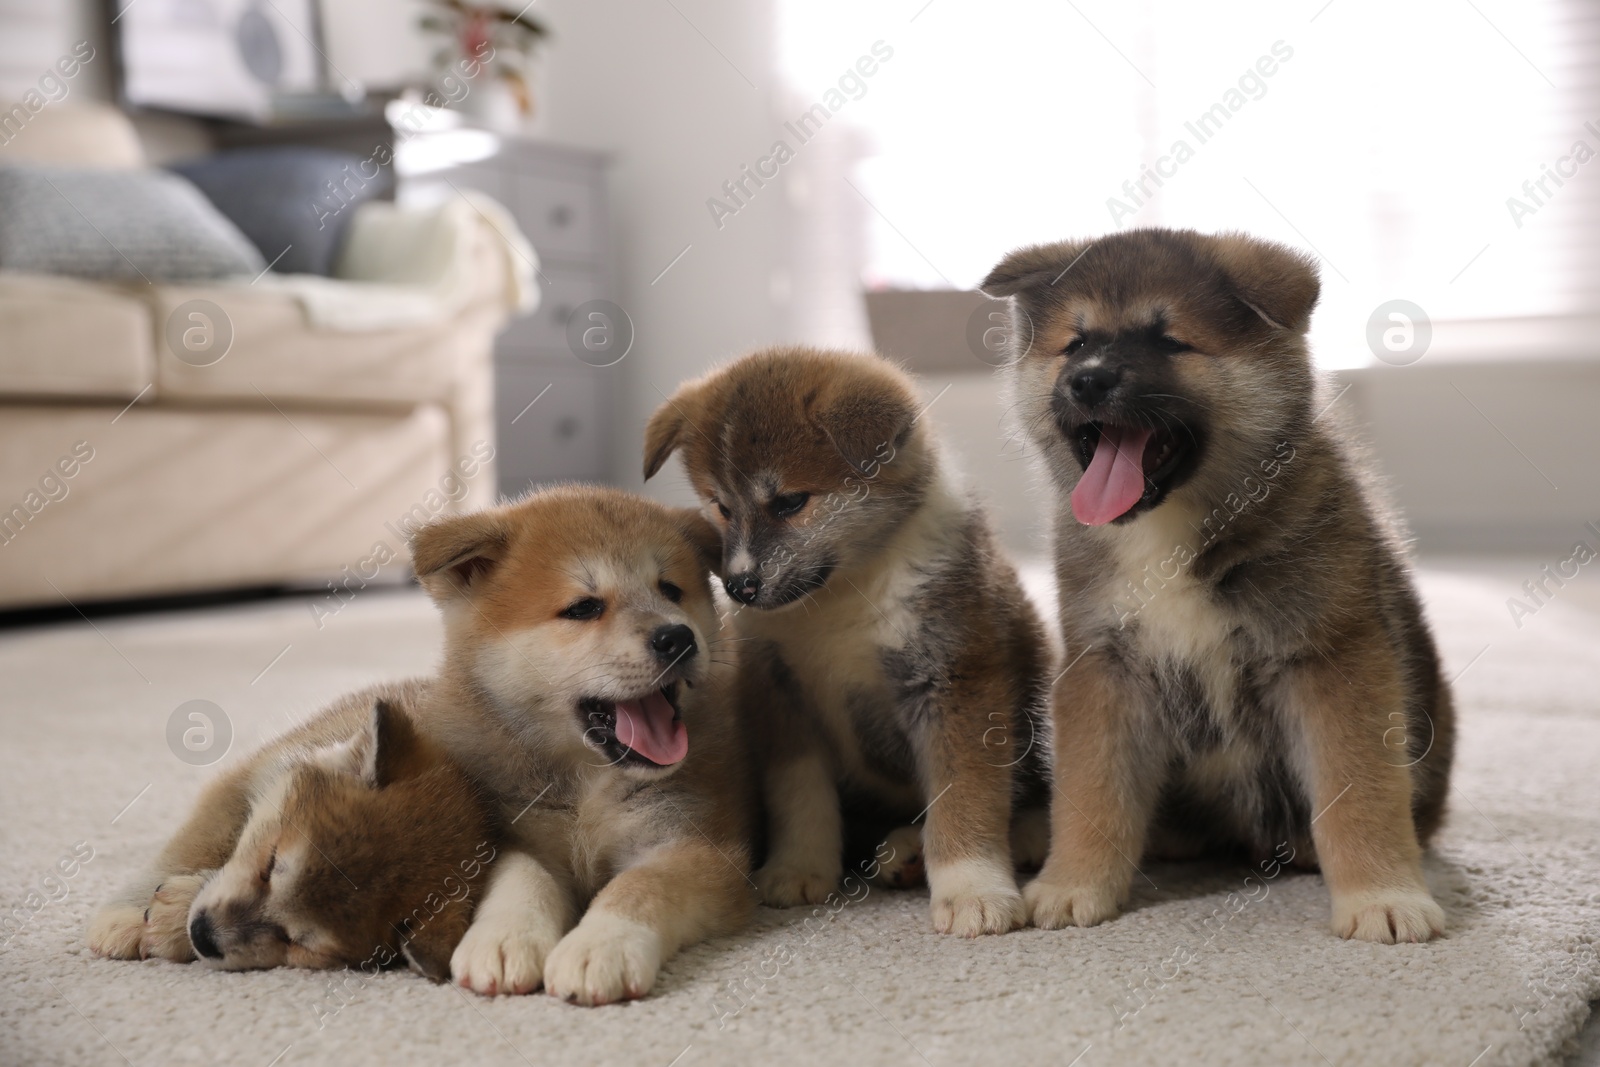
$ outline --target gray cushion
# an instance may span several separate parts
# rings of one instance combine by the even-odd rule
[[[279,146],[235,149],[171,167],[194,183],[255,245],[276,272],[330,275],[356,206],[370,199],[387,197],[393,190],[392,173],[354,154],[303,146]]]
[[[84,169],[44,166],[0,166],[0,269],[93,278],[156,282],[194,280],[260,273],[267,265],[250,241],[187,180],[163,171]]]

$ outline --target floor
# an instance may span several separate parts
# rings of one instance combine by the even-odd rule
[[[1317,876],[1282,875],[1262,900],[1240,904],[1244,870],[1218,865],[1148,865],[1126,916],[1094,931],[1024,932],[967,944],[931,932],[924,893],[876,892],[830,916],[763,910],[749,934],[689,950],[667,966],[655,996],[632,1005],[585,1012],[541,997],[482,1000],[399,973],[371,980],[297,971],[220,975],[197,966],[92,960],[81,945],[82,928],[95,903],[160,844],[208,776],[339,693],[372,681],[426,671],[437,656],[438,625],[419,593],[368,590],[319,625],[309,601],[291,599],[0,631],[0,989],[0,1064],[135,1064],[225,1062],[257,1067],[408,1062],[704,1064],[760,1062],[911,1064],[1430,1063],[1453,1065],[1600,1063],[1600,1037],[1581,1029],[1600,985],[1600,576],[1583,573],[1517,625],[1506,602],[1546,561],[1428,560],[1422,586],[1461,708],[1461,737],[1450,818],[1427,862],[1430,883],[1450,917],[1450,935],[1430,945],[1386,947],[1341,942],[1326,931],[1327,894]],[[212,746],[198,755],[167,739],[175,711],[197,699],[217,709]]]

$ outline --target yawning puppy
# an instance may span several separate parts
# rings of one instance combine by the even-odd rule
[[[347,697],[215,781],[151,869],[96,915],[87,938],[92,952],[115,958],[201,959],[227,970],[274,967],[357,968],[369,973],[403,960],[435,981],[448,977],[450,957],[467,928],[495,847],[489,804],[456,765],[418,732],[411,718],[427,683],[384,686]]]
[[[941,467],[913,386],[904,374],[877,357],[799,349],[759,351],[682,388],[652,417],[646,432],[644,475],[650,477],[680,448],[690,481],[722,533],[722,573],[728,594],[740,603],[740,706],[748,722],[767,808],[767,856],[755,879],[766,903],[776,906],[823,902],[842,874],[841,793],[901,822],[927,811],[921,858],[913,855],[917,835],[898,832],[889,839],[897,878],[925,862],[935,928],[968,936],[1005,932],[1026,921],[1013,870],[1012,813],[1024,815],[1016,839],[1020,858],[1038,860],[1043,844],[1044,739],[1040,723],[1049,657],[1041,626],[1009,563],[1000,556],[980,508],[955,488]]]
[[[1092,925],[1118,914],[1140,855],[1232,847],[1320,866],[1331,892],[1335,933],[1384,943],[1424,940],[1443,930],[1444,916],[1424,883],[1419,852],[1443,817],[1453,740],[1453,706],[1393,522],[1367,485],[1313,372],[1304,336],[1320,289],[1313,261],[1280,246],[1242,236],[1139,229],[1097,240],[1025,248],[1002,260],[982,286],[991,296],[1012,298],[1026,350],[1012,354],[1013,383],[1023,428],[1042,453],[1060,493],[1055,509],[1056,567],[1069,669],[1054,690],[1056,801],[1049,859],[1026,893],[1037,926]]]
[[[504,846],[491,873],[486,895],[451,964],[456,981],[483,994],[525,992],[543,986],[554,995],[591,1005],[642,996],[652,987],[660,964],[684,945],[736,929],[749,916],[747,798],[731,696],[732,647],[720,641],[708,566],[718,550],[717,532],[694,510],[675,511],[616,490],[564,486],[482,513],[441,520],[420,530],[413,539],[413,566],[444,614],[447,649],[427,719],[430,730],[491,794],[506,825]]]

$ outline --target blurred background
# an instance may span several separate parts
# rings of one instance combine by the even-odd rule
[[[788,342],[880,348],[920,374],[936,422],[1017,552],[1040,553],[1039,485],[1006,421],[995,369],[1006,321],[971,287],[1014,246],[1152,225],[1244,230],[1313,252],[1323,266],[1314,348],[1347,415],[1364,426],[1424,551],[1568,560],[1576,541],[1600,544],[1600,347],[1600,8],[1573,0],[1318,0],[1277,4],[1012,0],[586,0],[0,0],[0,608],[25,609],[289,584],[344,590],[404,578],[404,533],[418,521],[556,479],[601,480],[687,502],[676,466],[645,487],[638,476],[644,420],[678,383],[754,346]]]

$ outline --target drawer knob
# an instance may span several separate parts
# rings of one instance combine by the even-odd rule
[[[567,205],[557,205],[550,210],[549,217],[551,224],[558,228],[564,228],[572,222],[573,212]]]

